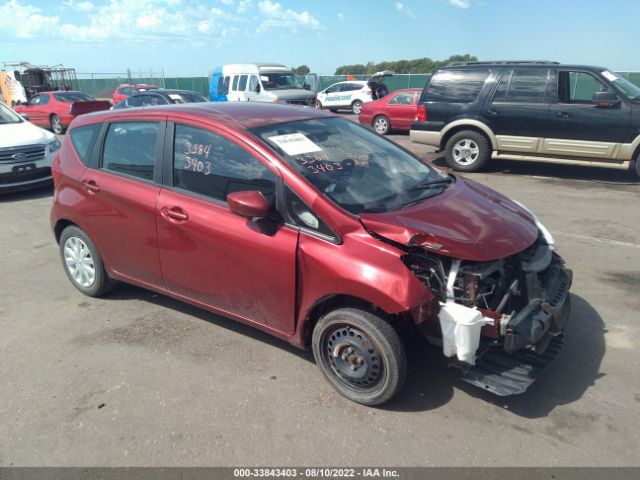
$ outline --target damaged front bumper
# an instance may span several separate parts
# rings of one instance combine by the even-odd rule
[[[462,371],[464,381],[501,396],[523,393],[557,356],[564,342],[564,327],[570,315],[570,298],[569,291],[572,280],[572,271],[565,268],[563,259],[541,239],[525,251],[510,258],[481,264],[454,260],[440,268],[443,287],[439,293],[440,299],[447,298],[440,306],[439,323],[445,355],[452,356],[450,344],[458,339],[445,338],[451,331],[464,332],[461,336],[470,337],[466,329],[473,328],[482,329],[482,337],[473,347],[469,357],[468,345],[464,345],[465,353],[462,357],[459,350],[452,365]],[[472,326],[462,318],[453,330],[444,320],[445,305],[455,302],[455,306],[482,313],[486,326],[476,324]],[[430,341],[434,341],[434,324],[425,321],[420,327]],[[429,279],[431,288],[438,283],[434,277]]]

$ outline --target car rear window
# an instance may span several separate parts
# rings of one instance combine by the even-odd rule
[[[421,97],[421,101],[458,103],[472,103],[477,97],[484,83],[490,74],[489,70],[441,70],[435,74],[426,88]]]
[[[72,129],[69,134],[73,146],[79,158],[84,165],[88,165],[92,150],[96,139],[101,128],[102,124],[95,124],[91,125],[83,126]]]
[[[94,98],[84,93],[80,92],[66,92],[64,93],[57,93],[53,95],[56,100],[60,102],[69,103],[77,101],[93,101]]]
[[[104,169],[150,181],[153,180],[157,137],[160,124],[153,122],[128,122],[126,123],[112,123],[109,128],[104,145],[102,165]]]

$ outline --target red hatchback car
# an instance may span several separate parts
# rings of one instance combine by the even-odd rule
[[[569,309],[570,271],[556,252],[552,237],[527,209],[482,185],[457,175],[449,175],[427,165],[397,145],[350,121],[314,109],[255,103],[177,105],[96,113],[75,119],[53,166],[55,189],[51,220],[66,275],[77,289],[90,296],[102,295],[118,280],[151,289],[254,326],[302,348],[311,347],[323,375],[344,397],[369,406],[387,401],[401,389],[408,363],[400,332],[420,332],[456,361],[465,380],[500,395],[523,392],[560,350]]]
[[[412,122],[416,120],[416,102],[421,93],[421,89],[407,89],[405,90],[398,90],[391,93],[379,100],[363,104],[359,118],[359,122],[364,125],[371,126],[379,135],[385,135],[389,133],[393,130],[409,131]]]

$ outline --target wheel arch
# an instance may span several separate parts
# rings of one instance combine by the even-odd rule
[[[497,150],[497,140],[491,129],[483,122],[476,120],[465,119],[452,122],[443,129],[439,148],[444,149],[449,139],[458,132],[465,130],[470,130],[475,131],[485,136],[490,141],[493,151]]]
[[[54,233],[56,241],[59,245],[61,235],[65,228],[69,226],[75,226],[79,228],[81,227],[69,219],[62,218],[57,220],[54,226]]]

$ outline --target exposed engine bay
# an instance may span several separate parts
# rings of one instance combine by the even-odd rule
[[[458,307],[463,306],[478,312],[478,318],[483,317],[482,338],[475,340],[477,352],[469,358],[462,358],[458,351],[458,359],[471,365],[489,349],[501,348],[503,354],[525,351],[542,356],[554,337],[561,336],[569,313],[568,294],[572,279],[572,272],[564,267],[564,262],[541,234],[535,243],[523,251],[509,257],[487,262],[474,262],[454,259],[423,250],[416,250],[404,256],[405,263],[419,280],[433,292],[439,303],[440,328],[427,319],[420,327],[427,338],[433,343],[439,343],[437,336],[446,337],[443,311],[454,302],[455,310],[449,309],[448,318],[461,314],[453,312],[472,313]],[[470,325],[469,321],[458,319],[461,325]],[[447,355],[446,340],[444,337],[445,355]]]

